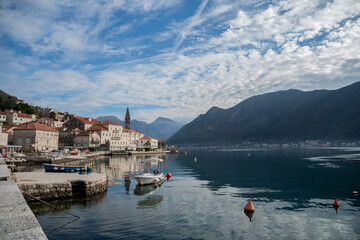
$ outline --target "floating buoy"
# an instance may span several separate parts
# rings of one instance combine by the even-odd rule
[[[358,196],[358,192],[357,191],[353,191],[352,194],[356,196],[357,194]]]
[[[194,159],[194,162],[198,161],[197,160],[196,156]]]
[[[254,212],[255,210],[251,200],[250,198],[249,200],[245,207],[244,206],[244,211],[250,213],[250,212]]]
[[[112,166],[109,166],[109,169],[112,169]]]
[[[148,173],[151,171],[147,170],[147,174]]]
[[[114,167],[114,170],[116,170],[116,167]]]
[[[350,160],[350,162],[353,162],[354,161],[352,157]]]
[[[340,207],[339,203],[338,202],[336,198],[333,204],[334,207]]]
[[[248,153],[249,158],[251,155],[251,153]]]
[[[171,178],[171,173],[167,173],[167,180],[168,182]]]

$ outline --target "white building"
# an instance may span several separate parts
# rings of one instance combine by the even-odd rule
[[[53,128],[59,128],[63,126],[64,122],[63,120],[60,120],[52,118],[42,117],[44,118],[39,119],[38,122],[42,124],[45,124]]]
[[[141,149],[157,149],[158,147],[158,140],[150,137],[142,137],[138,143],[138,148]]]
[[[17,125],[28,122],[35,122],[36,120],[36,115],[34,114],[29,114],[21,113],[21,111],[13,110],[5,110],[6,118],[7,123],[15,125]]]
[[[6,122],[6,114],[1,111],[0,112],[0,124],[2,121],[2,123]]]

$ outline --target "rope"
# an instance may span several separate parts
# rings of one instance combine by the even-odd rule
[[[61,210],[63,210],[55,206],[40,199],[22,190],[20,190],[21,192],[26,194],[27,195],[28,195],[36,200],[37,200],[56,209]],[[69,212],[65,211],[64,212],[76,218],[80,219],[80,217]]]

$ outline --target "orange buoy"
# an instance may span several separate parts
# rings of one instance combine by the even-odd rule
[[[112,166],[109,166],[109,169],[112,169]]]
[[[338,202],[336,198],[333,204],[334,207],[340,207],[339,203]]]
[[[167,173],[167,180],[168,182],[171,178],[171,173]]]
[[[247,212],[254,212],[255,210],[251,200],[250,198],[249,200],[245,207],[244,206],[244,211]]]

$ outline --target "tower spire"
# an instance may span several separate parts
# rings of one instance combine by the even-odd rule
[[[127,108],[125,118],[125,129],[130,129],[130,115],[128,107]]]

